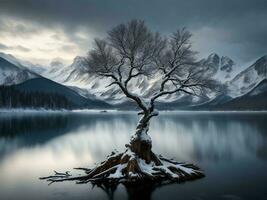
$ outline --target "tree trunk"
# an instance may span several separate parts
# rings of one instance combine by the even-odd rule
[[[156,162],[156,164],[160,164],[157,158],[153,152],[151,151],[152,147],[152,141],[149,135],[148,136],[149,124],[149,120],[152,118],[148,117],[150,115],[144,115],[140,120],[137,126],[135,134],[131,137],[130,144],[129,146],[132,152],[133,152],[140,158],[146,161],[146,163],[150,163],[152,161]]]

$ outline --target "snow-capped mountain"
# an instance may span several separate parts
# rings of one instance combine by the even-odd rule
[[[15,61],[17,60],[12,60],[12,63],[5,59],[2,57],[0,57],[0,85],[11,85],[21,83],[27,80],[39,77],[39,75],[29,70],[18,63]],[[11,57],[7,58],[10,60]],[[14,63],[18,64],[17,65],[13,64]]]
[[[89,74],[87,71],[87,67],[85,61],[83,57],[76,57],[71,65],[66,67],[60,66],[51,66],[51,69],[45,73],[43,75],[51,79],[68,86],[74,88],[76,91],[85,96],[93,96],[97,98],[105,100],[114,102],[121,101],[124,97],[120,90],[114,86],[109,88],[105,87],[110,83],[110,79],[105,78],[101,78],[93,74]],[[131,83],[133,84],[129,86],[139,88],[140,86],[140,80],[138,81],[138,85]],[[147,84],[143,86],[148,86]]]
[[[72,104],[69,105],[75,108],[106,108],[111,106],[103,101],[97,100],[93,98],[86,98],[85,96],[81,95],[71,88],[65,86],[55,82],[40,75],[30,70],[26,67],[21,64],[21,62],[14,57],[10,55],[4,54],[0,54],[0,85],[11,86],[15,89],[25,93],[56,94],[60,95],[66,99]],[[28,67],[34,68],[35,66],[28,65]]]
[[[7,54],[0,52],[0,57],[4,59],[18,67],[22,69],[26,69],[31,71],[32,72],[39,74],[41,74],[45,72],[46,70],[47,69],[43,66],[38,64],[32,64],[31,62],[22,60],[17,58],[10,54]]]
[[[238,110],[243,109],[248,110],[253,109],[262,110],[267,109],[267,83],[266,85],[267,79],[267,56],[263,56],[250,66],[236,75],[234,78],[226,82],[224,86],[225,86],[226,90],[213,99],[211,99],[198,107],[206,109],[205,108],[229,110],[237,109]]]
[[[41,75],[66,86],[80,94],[80,95],[89,99],[103,100],[109,103],[121,105],[128,105],[127,100],[122,93],[116,86],[106,87],[110,82],[110,79],[98,77],[94,74],[88,72],[86,63],[84,57],[76,57],[71,65],[67,66],[58,61],[53,61],[46,70],[43,68],[38,71],[38,66],[29,63],[25,68],[21,61],[10,55],[0,54],[1,59],[0,60],[0,84],[5,84],[9,85],[13,84],[20,83],[26,80],[38,77],[38,73]],[[231,58],[213,53],[206,58],[202,59],[198,62],[199,66],[207,69],[206,73],[220,84],[225,89],[218,93],[212,92],[203,97],[193,97],[183,94],[177,94],[165,97],[160,100],[159,104],[165,104],[174,108],[178,106],[195,105],[199,105],[199,104],[215,106],[219,104],[221,105],[234,99],[244,96],[244,98],[249,96],[248,94],[252,91],[259,93],[265,92],[266,87],[260,87],[262,82],[267,81],[267,56],[264,56],[259,59],[253,64],[244,70],[240,72],[240,68],[236,66],[234,62]],[[132,92],[140,95],[145,98],[148,97],[159,87],[161,75],[159,74],[155,74],[149,77],[142,76],[134,79],[130,82],[129,87]],[[32,71],[26,68],[36,69]]]
[[[20,62],[17,58],[10,54],[7,54],[0,52],[0,57],[13,64],[19,67],[21,67],[22,66]]]
[[[213,79],[222,82],[220,83],[225,83],[233,78],[238,72],[238,71],[233,60],[230,58],[226,56],[221,56],[221,57],[217,54],[214,53],[210,55],[205,59],[202,59],[199,63],[200,66],[207,68],[208,77],[209,76],[213,78]]]
[[[116,86],[106,87],[109,83],[111,79],[105,78],[101,78],[93,74],[89,74],[87,71],[87,67],[85,61],[83,57],[76,57],[71,65],[66,67],[59,66],[52,66],[50,71],[47,72],[43,75],[51,79],[74,88],[80,93],[86,96],[91,96],[92,95],[97,98],[105,100],[109,102],[116,103],[114,104],[123,102],[127,100],[122,93]],[[223,84],[232,78],[235,74],[235,65],[233,61],[229,58],[225,56],[220,57],[219,55],[215,54],[211,54],[208,58],[200,60],[198,64],[202,67],[207,68],[208,75],[219,81]],[[155,89],[159,87],[161,75],[159,74],[155,74],[150,77],[141,76],[133,79],[129,85],[130,90],[144,97],[145,98],[151,95]],[[159,100],[162,102],[175,102],[185,98],[186,95],[182,94],[178,94],[174,95],[166,96]],[[204,100],[198,97],[190,98],[193,103],[198,103]],[[208,94],[208,96],[212,97],[216,94]]]
[[[244,95],[245,94],[249,92],[255,87],[262,81],[266,79],[267,79],[267,55],[260,58],[253,64],[249,67],[234,77],[228,84],[229,92],[229,96],[233,97],[233,98]]]
[[[110,102],[115,103],[121,103],[127,100],[124,95],[120,90],[120,89],[115,86],[105,87],[112,81],[108,78],[103,78],[96,75],[88,73],[87,67],[83,57],[76,57],[71,65],[67,67],[63,68],[57,68],[51,69],[47,74],[43,74],[49,78],[73,88],[80,93],[86,96],[93,96],[100,99]],[[152,92],[155,87],[158,87],[158,80],[160,77],[158,73],[152,77],[146,77],[144,76],[133,79],[129,84],[129,90],[142,96],[147,97]],[[170,101],[174,100],[167,97],[165,101],[169,100]]]

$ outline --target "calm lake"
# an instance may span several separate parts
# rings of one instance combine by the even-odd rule
[[[102,161],[113,149],[123,150],[135,128],[138,119],[135,112],[113,112],[103,113],[95,111],[95,112],[23,113],[0,113],[0,200],[37,199],[109,199],[111,195],[100,188],[94,187],[90,184],[77,185],[73,182],[54,183],[48,186],[48,182],[39,180],[38,177],[45,176],[53,174],[53,170],[62,171],[70,170],[72,174],[81,172],[72,169],[76,167],[90,167],[96,162]],[[175,184],[154,188],[137,189],[133,191],[121,185],[114,192],[114,199],[137,199],[140,194],[146,199],[180,199],[203,200],[208,199],[237,200],[242,199],[267,200],[267,113],[213,112],[162,112],[159,117],[152,120],[150,134],[153,140],[153,151],[167,157],[174,158],[178,161],[185,161],[197,164],[205,171],[206,177],[202,179],[181,184]]]

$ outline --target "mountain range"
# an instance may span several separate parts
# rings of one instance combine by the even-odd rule
[[[44,94],[57,94],[62,96],[67,99],[67,101],[71,103],[71,108],[110,108],[111,106],[107,103],[103,101],[93,98],[87,98],[81,95],[74,90],[62,84],[56,82],[43,76],[42,76],[40,72],[45,72],[44,68],[30,64],[24,65],[19,60],[12,56],[1,53],[0,56],[0,85],[11,86],[15,89],[21,92],[30,93],[36,93],[36,92]]]
[[[54,92],[65,96],[78,107],[95,108],[111,108],[132,109],[133,105],[122,93],[116,86],[106,87],[110,81],[108,78],[101,78],[93,74],[88,73],[86,67],[83,57],[76,57],[71,65],[67,66],[58,61],[51,62],[50,67],[45,67],[20,60],[11,55],[0,53],[0,85],[14,85],[21,90],[26,91]],[[240,69],[231,58],[214,53],[205,58],[199,60],[197,64],[201,67],[205,67],[207,75],[218,82],[221,89],[218,91],[212,91],[201,96],[191,96],[184,94],[176,94],[159,99],[158,103],[159,109],[181,109],[228,110],[267,110],[267,77],[267,56],[263,56],[257,60],[250,66],[245,69],[240,71]],[[159,85],[160,74],[154,74],[153,76],[147,77],[138,77],[132,81],[129,85],[130,90],[140,95],[145,99],[150,96]]]

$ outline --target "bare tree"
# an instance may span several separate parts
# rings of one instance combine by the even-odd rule
[[[87,182],[91,181],[100,183],[129,182],[141,180],[146,180],[161,181],[167,179],[171,181],[180,181],[202,177],[205,175],[195,166],[191,164],[180,163],[157,155],[152,152],[152,141],[148,133],[150,120],[159,114],[155,108],[155,102],[159,99],[167,95],[171,95],[177,93],[184,93],[188,95],[199,95],[209,87],[211,82],[205,74],[206,70],[195,63],[195,52],[191,49],[191,45],[190,41],[191,35],[186,29],[177,30],[168,38],[163,37],[158,33],[154,33],[148,29],[143,21],[133,20],[128,23],[119,25],[108,32],[108,37],[102,40],[96,39],[94,43],[94,48],[89,52],[87,60],[88,68],[88,72],[96,74],[102,77],[106,77],[110,79],[110,83],[107,87],[115,85],[120,89],[125,96],[133,101],[140,109],[139,115],[141,116],[135,132],[126,146],[126,151],[122,153],[114,153],[108,157],[105,161],[91,170],[86,169],[87,175],[80,177],[49,178],[50,181],[75,180],[82,182]],[[154,89],[154,93],[150,97],[145,99],[141,96],[130,91],[129,84],[135,78],[141,76],[148,76],[160,71],[161,77],[159,87]]]

